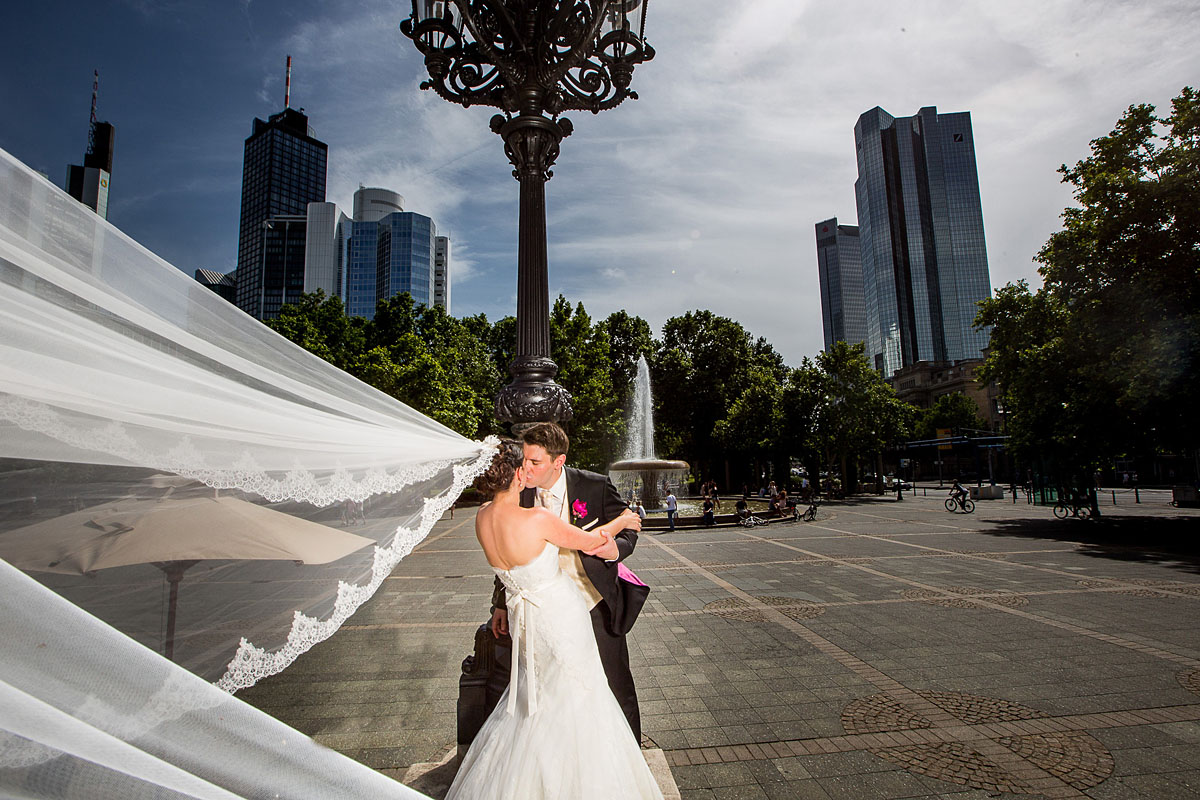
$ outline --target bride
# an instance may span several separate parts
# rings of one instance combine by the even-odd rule
[[[505,440],[487,472],[476,479],[476,488],[493,498],[476,516],[476,534],[488,561],[505,586],[514,654],[510,683],[465,756],[446,799],[525,798],[662,798],[628,722],[607,684],[584,598],[559,567],[559,547],[591,551],[622,529],[640,530],[640,518],[629,512],[590,533],[574,527],[542,508],[522,508],[519,501],[524,482],[521,445]]]

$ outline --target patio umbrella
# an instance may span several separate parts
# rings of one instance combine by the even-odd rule
[[[158,500],[124,499],[87,508],[5,533],[0,539],[0,556],[22,570],[66,574],[87,575],[99,570],[139,564],[153,564],[165,573],[170,587],[165,654],[170,659],[173,655],[178,586],[185,570],[202,560],[290,560],[305,564],[326,564],[340,559],[376,541],[229,496],[175,498],[167,497]]]

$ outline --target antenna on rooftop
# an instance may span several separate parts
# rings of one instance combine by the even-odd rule
[[[87,154],[90,155],[94,154],[95,148],[95,133],[97,122],[98,82],[98,70],[94,70],[94,78],[90,117],[88,140]]]
[[[286,61],[285,90],[285,109],[290,108],[290,91],[291,71],[292,57],[288,54]]]

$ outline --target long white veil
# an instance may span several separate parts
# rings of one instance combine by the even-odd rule
[[[0,791],[19,796],[71,796],[70,792],[38,789],[37,776],[47,760],[96,776],[136,775],[126,796],[253,796],[246,778],[211,780],[225,761],[212,708],[237,721],[239,739],[260,723],[267,737],[276,723],[226,695],[282,669],[308,648],[332,634],[428,531],[493,456],[495,443],[470,441],[292,344],[137,244],[8,154],[0,150],[0,560],[0,592],[4,602],[4,671],[0,679]],[[130,732],[156,741],[194,735],[205,744],[183,769],[192,777],[222,788],[210,795],[155,780],[163,754],[131,743]],[[105,764],[63,745],[98,738],[94,753],[115,753],[112,736],[137,756]],[[111,659],[115,629],[129,637],[127,659],[148,665],[125,677]],[[76,665],[68,677],[41,664],[51,653]],[[342,775],[358,766],[348,760],[328,774]],[[10,647],[15,635],[30,643],[27,651]],[[133,791],[133,785],[157,786],[163,793]],[[320,791],[288,793],[277,796],[320,796]],[[30,607],[7,608],[27,597]]]

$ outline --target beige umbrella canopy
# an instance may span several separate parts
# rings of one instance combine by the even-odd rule
[[[0,537],[0,557],[22,570],[85,575],[101,569],[150,563],[165,571],[170,585],[165,655],[172,658],[178,585],[185,570],[201,560],[291,560],[307,564],[331,563],[376,542],[374,540],[269,509],[227,495],[153,500],[125,499],[88,508],[10,531]]]
[[[306,564],[328,564],[371,544],[373,540],[228,496],[181,499],[125,500],[99,505],[7,532],[0,541],[0,555],[20,569],[78,575],[106,568],[165,561],[219,559],[242,560],[276,559],[301,561]]]

